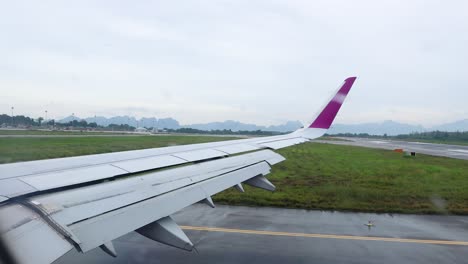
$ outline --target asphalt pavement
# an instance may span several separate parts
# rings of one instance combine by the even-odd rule
[[[468,263],[468,216],[401,215],[313,211],[290,209],[238,207],[230,206],[218,206],[214,209],[197,203],[172,216],[184,229],[188,236],[196,246],[198,252],[188,252],[157,243],[134,232],[113,241],[119,257],[113,259],[98,248],[84,254],[72,250],[54,263],[68,263],[270,263],[383,263]]]

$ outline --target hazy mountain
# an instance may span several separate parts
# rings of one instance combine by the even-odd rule
[[[448,123],[432,127],[430,130],[435,130],[451,132],[462,131],[468,131],[468,119],[463,119],[465,120],[461,120],[450,123]]]
[[[381,123],[367,123],[347,125],[345,124],[334,124],[327,133],[329,134],[348,133],[367,133],[373,135],[382,135],[386,134],[389,135],[408,134],[414,132],[423,132],[427,130],[420,125],[416,125],[404,124],[388,120]]]
[[[100,116],[95,116],[97,117],[89,117],[84,119],[85,121],[90,122],[94,122],[101,126],[107,126],[111,124],[121,125],[122,124],[127,124],[135,127],[137,125],[137,121],[134,117],[126,116],[117,116],[109,118],[104,117]]]
[[[266,131],[274,131],[283,132],[294,131],[302,127],[304,127],[303,126],[302,122],[298,121],[289,121],[284,124],[280,125],[276,125],[268,126],[266,129]]]
[[[138,120],[134,117],[126,116],[117,116],[108,118],[100,116],[90,117],[82,119],[90,123],[94,122],[101,126],[107,126],[111,124],[116,124],[118,125],[123,124],[127,124],[134,127],[148,127],[165,128],[174,129],[181,128],[177,120],[170,118],[164,118],[160,119],[154,118],[143,118]],[[69,116],[58,121],[59,123],[65,123],[69,122],[73,120],[81,120],[81,119],[73,116]]]
[[[187,125],[183,127],[198,129],[201,130],[222,130],[227,129],[225,130],[240,131],[251,131],[260,130],[267,131],[286,132],[293,131],[301,127],[302,123],[298,121],[289,121],[286,123],[281,125],[267,126],[260,126],[253,124],[247,124],[236,121],[229,120],[222,122],[215,122],[203,124],[197,124]]]
[[[237,131],[241,130],[248,131],[253,131],[257,130],[283,132],[294,131],[302,126],[301,122],[297,121],[289,121],[285,124],[272,126],[260,126],[253,124],[247,124],[230,120],[222,122],[214,122],[202,124],[185,125],[181,126],[178,121],[172,118],[163,118],[159,119],[155,118],[142,118],[138,120],[136,118],[127,116],[117,116],[108,118],[100,116],[90,117],[82,119],[89,123],[94,122],[101,126],[107,126],[111,124],[127,124],[134,127],[155,127],[161,129],[165,128],[170,129],[177,129],[182,127],[191,128],[202,130],[228,130]],[[69,116],[58,121],[61,123],[66,123],[75,120],[83,120],[75,116]]]
[[[226,120],[228,121],[220,122],[214,122],[202,124],[194,124],[182,126],[184,127],[196,129],[209,131],[212,130],[229,130],[229,129],[233,131],[246,130],[252,131],[259,130],[260,128],[261,127],[253,124],[246,124],[236,121],[230,120]]]
[[[162,129],[163,128],[172,129],[176,129],[180,128],[180,125],[178,121],[172,118],[163,118],[159,119],[153,118],[143,118],[139,121],[141,122],[140,126],[147,127],[154,127]]]
[[[70,116],[66,117],[62,119],[57,121],[57,122],[62,123],[66,123],[76,120],[78,121],[81,120],[81,119],[75,116]]]
[[[136,118],[127,116],[117,116],[109,118],[98,116],[83,119],[89,122],[95,122],[99,125],[104,126],[111,124],[127,124],[136,127],[155,127],[161,129],[166,128],[170,129],[187,128],[191,128],[208,131],[215,130],[250,131],[261,130],[265,131],[286,132],[293,131],[303,126],[300,121],[289,121],[284,124],[269,126],[261,126],[253,124],[240,123],[239,121],[229,120],[222,122],[215,122],[200,124],[185,125],[181,126],[178,121],[172,118],[142,118],[138,120]],[[349,133],[367,133],[373,135],[381,135],[385,134],[390,135],[408,134],[414,132],[435,131],[433,130],[448,131],[468,131],[468,118],[454,122],[440,125],[428,128],[418,125],[405,124],[389,120],[379,123],[343,124],[334,124],[328,132],[328,134]],[[69,116],[57,122],[65,123],[74,120],[82,120],[75,116]]]

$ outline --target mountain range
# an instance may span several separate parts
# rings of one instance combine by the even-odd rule
[[[417,132],[441,131],[454,132],[460,131],[458,132],[468,131],[468,119],[464,119],[449,123],[447,123],[430,127],[424,127],[420,125],[416,125],[401,123],[389,120],[378,123],[345,124],[334,124],[327,133],[329,134],[350,133],[366,133],[372,135],[382,135],[386,134],[392,136],[402,134],[407,134]]]
[[[221,122],[213,122],[201,124],[182,125],[176,120],[172,118],[144,118],[138,119],[128,116],[117,116],[108,118],[100,116],[81,119],[73,115],[57,121],[61,123],[66,123],[73,120],[84,120],[88,122],[95,122],[99,125],[104,126],[111,124],[127,124],[136,127],[155,127],[160,129],[164,128],[168,129],[191,128],[202,130],[217,130],[248,131],[253,131],[257,130],[283,132],[293,131],[303,126],[301,122],[297,121],[289,121],[280,125],[264,126],[242,123],[238,121],[229,120]],[[401,123],[389,120],[381,122],[353,124],[334,124],[327,133],[329,134],[348,133],[367,133],[373,135],[390,135],[407,134],[415,132],[435,131],[435,130],[452,132],[459,131],[468,131],[468,119],[461,120],[430,127],[424,127],[420,125],[416,125]]]
[[[61,123],[66,123],[75,120],[84,120],[89,123],[94,122],[101,126],[107,126],[111,124],[127,124],[134,127],[155,127],[161,129],[165,128],[168,129],[191,128],[208,131],[213,130],[220,130],[245,131],[253,131],[260,130],[264,131],[287,132],[293,131],[301,127],[302,123],[299,121],[289,121],[284,124],[268,126],[258,126],[260,125],[242,123],[238,121],[229,120],[222,122],[214,122],[202,124],[181,125],[178,121],[172,118],[146,118],[136,119],[135,117],[125,116],[117,116],[108,118],[100,116],[84,118],[82,119],[75,116],[69,116],[57,121]]]

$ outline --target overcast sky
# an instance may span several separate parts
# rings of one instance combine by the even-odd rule
[[[114,1],[81,1],[5,1],[0,10],[0,113],[10,113],[11,106],[15,107],[14,113],[38,117],[48,110],[50,118],[60,118],[74,113],[78,117],[126,115],[141,117],[172,117],[184,124],[226,120],[230,119],[263,125],[278,124],[290,120],[309,121],[330,97],[346,77],[359,76],[338,118],[338,123],[350,123],[392,120],[428,126],[468,118],[468,1],[348,1],[285,1]]]

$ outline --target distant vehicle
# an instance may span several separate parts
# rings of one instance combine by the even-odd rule
[[[135,129],[135,132],[138,133],[147,133],[148,131],[149,130],[143,127],[139,127]]]
[[[309,126],[285,135],[149,149],[17,163],[0,165],[0,234],[14,257],[19,263],[50,263],[74,248],[80,252],[87,252],[98,247],[115,258],[117,254],[112,243],[114,239],[133,231],[159,242],[185,250],[193,250],[193,244],[178,225],[173,221],[170,215],[196,202],[202,201],[214,208],[211,196],[233,186],[243,193],[242,183],[274,192],[275,187],[265,176],[270,172],[271,166],[284,160],[282,156],[272,151],[311,140],[321,136],[328,130],[357,77],[351,77],[346,79],[333,98]]]

